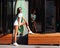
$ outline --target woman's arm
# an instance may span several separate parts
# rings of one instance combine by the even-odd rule
[[[18,17],[18,26],[20,26],[20,17]]]

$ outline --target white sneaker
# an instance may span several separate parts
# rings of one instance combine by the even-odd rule
[[[20,46],[16,43],[13,43],[14,46]]]
[[[30,34],[35,34],[31,31],[29,31]]]

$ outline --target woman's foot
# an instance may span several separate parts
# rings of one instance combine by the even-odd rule
[[[35,34],[30,30],[29,33],[31,34]]]
[[[20,46],[16,43],[13,43],[14,46]]]

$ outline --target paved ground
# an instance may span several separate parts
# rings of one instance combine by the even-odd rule
[[[60,46],[51,46],[45,45],[47,46],[39,45],[21,45],[17,46],[9,45],[0,45],[0,48],[60,48]]]

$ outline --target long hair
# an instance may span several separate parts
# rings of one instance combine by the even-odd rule
[[[20,12],[19,8],[22,9],[21,7],[18,7],[17,10],[17,16]]]
[[[34,11],[35,11],[37,10],[33,8],[30,10],[30,14],[31,12],[33,15]]]
[[[13,21],[14,23],[15,21],[16,20],[18,16],[16,16],[20,13],[19,8],[23,9],[20,7],[18,7],[17,10],[17,14],[14,16]]]

